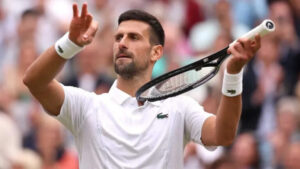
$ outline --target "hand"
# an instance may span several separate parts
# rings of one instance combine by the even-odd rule
[[[79,46],[83,46],[91,43],[93,39],[94,38],[98,28],[98,24],[95,20],[94,22],[92,15],[87,11],[87,4],[85,3],[82,5],[81,16],[78,15],[78,8],[76,3],[74,4],[73,5],[73,17],[70,25],[69,32],[69,39]]]
[[[260,47],[261,45],[260,36],[258,35],[256,36],[255,36],[254,40],[246,39],[238,39],[234,44],[229,47],[228,52],[228,53],[232,55],[229,59],[228,63],[227,64],[227,72],[231,74],[236,74],[240,72],[245,64],[247,64],[253,57]]]

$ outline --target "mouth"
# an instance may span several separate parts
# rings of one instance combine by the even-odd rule
[[[122,53],[120,54],[118,54],[116,58],[116,61],[118,59],[127,58],[131,59],[132,57],[126,54]]]

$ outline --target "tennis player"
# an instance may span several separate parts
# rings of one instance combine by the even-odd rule
[[[28,69],[23,80],[31,92],[49,114],[54,116],[70,130],[74,136],[79,155],[79,164],[81,169],[116,169],[120,168],[133,169],[183,169],[183,152],[185,144],[189,141],[193,141],[202,145],[209,149],[219,145],[228,145],[233,142],[236,132],[241,112],[242,72],[242,68],[253,56],[260,46],[260,39],[259,35],[254,40],[240,39],[227,51],[233,55],[229,59],[224,77],[222,90],[223,96],[216,116],[206,112],[196,101],[185,96],[178,96],[161,101],[153,102],[138,103],[135,98],[135,93],[140,87],[151,79],[151,75],[154,64],[163,54],[164,38],[164,32],[162,26],[156,18],[145,12],[137,10],[130,10],[120,15],[113,45],[115,71],[119,75],[108,93],[99,95],[77,88],[65,86],[54,79],[65,63],[85,46],[92,42],[98,27],[92,16],[87,10],[87,4],[83,4],[80,15],[77,4],[73,4],[73,17],[70,25],[69,32],[43,53],[37,59]],[[229,86],[236,90],[226,90]]]

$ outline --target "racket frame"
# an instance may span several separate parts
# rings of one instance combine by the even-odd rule
[[[205,83],[216,75],[218,72],[222,63],[229,55],[227,51],[229,47],[230,46],[228,46],[223,49],[215,53],[210,55],[190,64],[162,75],[150,81],[141,87],[136,93],[136,99],[141,102],[145,102],[147,100],[151,102],[161,100],[170,97],[176,96],[185,92],[193,89]],[[202,78],[188,86],[178,91],[163,95],[151,98],[146,98],[141,96],[141,94],[150,88],[170,78],[187,71],[192,70],[198,71],[202,69],[204,67],[215,67],[211,72]]]
[[[230,46],[236,42],[237,41],[234,41],[227,47],[219,51],[218,52],[208,56],[195,62],[170,72],[162,75],[152,80],[141,87],[136,93],[136,99],[141,102],[147,101],[155,101],[165,99],[169,97],[175,96],[183,93],[193,89],[203,84],[209,80],[217,74],[220,68],[221,64],[229,55],[227,52],[227,50]],[[209,66],[214,66],[215,68],[208,74],[202,78],[197,81],[178,91],[169,93],[170,94],[165,94],[155,97],[152,98],[148,97],[142,97],[141,94],[155,85],[156,85],[170,78],[187,71],[195,69],[197,71],[204,67],[208,67]],[[244,38],[253,39],[258,33],[261,37],[275,30],[275,25],[273,21],[268,19],[266,19],[259,25],[242,36]]]

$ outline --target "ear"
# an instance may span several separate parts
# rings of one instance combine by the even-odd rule
[[[154,45],[151,50],[151,56],[150,60],[153,62],[155,62],[161,58],[163,54],[163,46],[161,45]]]

